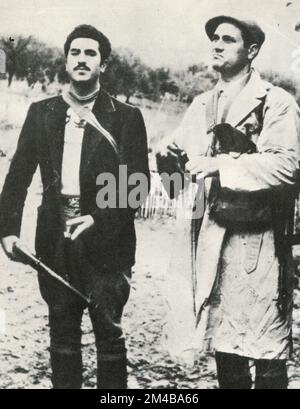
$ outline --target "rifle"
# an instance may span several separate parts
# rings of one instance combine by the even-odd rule
[[[59,282],[83,300],[89,305],[91,304],[91,299],[74,287],[67,281],[60,276],[48,267],[43,263],[28,250],[18,241],[14,246],[14,250],[18,256],[19,256],[28,264],[32,267],[47,274],[57,281]]]

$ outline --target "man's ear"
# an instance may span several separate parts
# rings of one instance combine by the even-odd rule
[[[104,73],[107,67],[107,61],[104,61],[104,62],[100,64],[100,70],[103,74]]]
[[[248,59],[251,61],[256,57],[259,51],[259,48],[257,44],[251,44],[248,49]]]

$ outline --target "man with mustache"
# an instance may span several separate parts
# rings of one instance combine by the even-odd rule
[[[126,348],[121,323],[123,309],[129,297],[131,269],[135,261],[136,242],[134,224],[135,207],[129,205],[102,206],[97,197],[100,188],[98,176],[110,174],[116,182],[116,191],[112,193],[118,197],[118,179],[120,165],[127,166],[128,175],[139,173],[149,179],[146,130],[141,112],[136,108],[122,103],[108,94],[98,82],[105,69],[112,48],[108,38],[94,27],[87,25],[76,26],[65,41],[66,70],[70,79],[70,86],[62,95],[34,103],[30,106],[3,189],[0,202],[0,234],[3,248],[10,259],[16,259],[14,247],[20,233],[22,214],[25,198],[35,170],[39,165],[43,186],[43,198],[38,213],[36,236],[36,252],[40,259],[93,301],[88,307],[96,340],[98,368],[97,373],[98,388],[109,389],[127,388]],[[38,277],[42,296],[49,306],[50,350],[53,387],[57,389],[76,389],[82,386],[81,332],[81,320],[86,304],[74,294],[39,271]],[[128,185],[128,196],[134,187]]]
[[[255,22],[244,21],[228,16],[219,16],[209,20],[204,27],[210,40],[214,70],[219,74],[219,80],[214,89],[195,98],[178,129],[162,143],[161,150],[166,153],[181,148],[186,152],[189,160],[185,167],[191,174],[205,177],[206,205],[200,232],[197,238],[196,261],[195,324],[204,327],[204,339],[198,339],[198,345],[215,351],[219,386],[224,389],[250,389],[252,384],[248,360],[253,360],[255,367],[255,389],[285,389],[288,385],[286,362],[290,355],[292,338],[291,325],[293,282],[292,253],[286,232],[289,228],[296,193],[299,153],[299,109],[293,97],[282,89],[264,81],[251,65],[265,40],[265,34]],[[237,131],[243,133],[257,150],[244,153],[236,151],[221,152],[216,149],[216,128],[219,133],[231,131],[233,139]]]

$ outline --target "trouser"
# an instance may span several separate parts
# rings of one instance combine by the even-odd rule
[[[252,381],[250,371],[248,358],[228,353],[216,352],[215,356],[216,360],[218,381],[220,389],[251,389],[252,385]],[[287,373],[286,360],[267,360],[263,359],[261,360],[254,360],[256,373],[254,384],[256,389],[287,389],[288,385],[288,377]]]
[[[97,387],[103,389],[125,389],[127,385],[127,365],[125,341],[121,326],[121,320],[123,308],[123,302],[118,296],[122,291],[122,300],[128,299],[130,270],[102,278],[105,283],[106,291],[102,292],[101,300],[93,298],[93,305],[88,308],[95,336],[97,352]],[[54,389],[79,389],[82,383],[81,323],[84,307],[82,301],[68,303],[64,302],[49,305],[50,349],[52,373],[52,381]]]
[[[127,387],[126,346],[121,324],[123,309],[129,297],[130,287],[131,269],[129,268],[124,271],[111,271],[107,268],[100,271],[90,264],[83,242],[79,237],[73,242],[63,237],[58,244],[55,265],[55,270],[83,293],[89,296],[93,300],[88,308],[95,336],[97,355],[97,387],[104,389],[123,389]],[[82,385],[81,324],[84,309],[88,306],[79,297],[60,284],[48,277],[40,275],[40,286],[49,307],[50,345],[50,353],[52,372],[52,381],[54,389],[78,389]],[[75,198],[63,198],[62,207],[62,214],[65,220],[75,217],[80,216],[79,201]]]

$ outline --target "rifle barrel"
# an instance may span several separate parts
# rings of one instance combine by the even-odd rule
[[[14,248],[19,255],[26,258],[30,265],[34,267],[34,268],[37,267],[46,273],[66,287],[74,293],[76,294],[82,299],[89,304],[91,303],[91,300],[67,281],[47,266],[25,248],[21,243],[17,242],[14,247]]]

